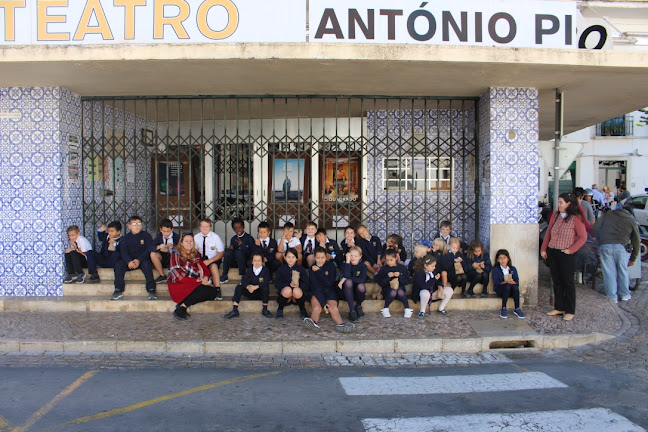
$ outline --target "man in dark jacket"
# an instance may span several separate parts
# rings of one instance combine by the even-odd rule
[[[598,219],[593,228],[600,245],[600,255],[605,291],[608,298],[614,302],[618,302],[618,294],[623,302],[631,299],[629,288],[628,267],[634,265],[640,249],[640,239],[637,224],[632,214],[632,208],[624,208],[605,213]]]

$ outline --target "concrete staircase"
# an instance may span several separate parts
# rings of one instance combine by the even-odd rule
[[[155,302],[148,300],[142,272],[137,270],[128,272],[126,276],[126,287],[123,300],[110,301],[109,297],[114,289],[113,283],[114,277],[112,269],[99,269],[100,284],[63,284],[63,297],[0,297],[0,310],[17,312],[172,312],[176,305],[171,301],[166,283],[156,285],[158,298]],[[191,307],[191,313],[210,313],[223,314],[231,310],[231,302],[235,287],[240,280],[237,268],[228,273],[229,282],[222,285],[223,300],[206,302]],[[461,298],[460,289],[455,289],[455,296],[447,306],[447,310],[498,310],[501,306],[501,300],[492,295],[487,298]],[[383,300],[373,300],[370,294],[379,289],[377,283],[369,282],[367,286],[368,292],[367,299],[363,304],[363,308],[366,313],[378,313],[384,304]],[[261,301],[243,299],[238,309],[243,313],[261,313]],[[276,290],[271,285],[269,309],[273,312],[277,309]],[[390,306],[390,312],[395,313],[403,311],[403,304],[395,300]],[[341,313],[348,313],[348,307],[345,301],[340,301],[339,306]],[[295,307],[287,307],[284,314],[297,314],[299,310]],[[482,286],[478,286],[475,291],[479,293]],[[510,299],[509,308],[513,308],[513,303]],[[407,286],[409,296],[411,286]],[[159,276],[154,270],[154,277]]]

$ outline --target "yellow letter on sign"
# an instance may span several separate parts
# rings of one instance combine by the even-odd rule
[[[238,10],[235,4],[230,0],[207,0],[200,5],[197,14],[197,22],[200,32],[206,37],[212,39],[225,39],[232,35],[237,29],[239,18]],[[221,6],[226,9],[228,16],[228,24],[223,30],[215,31],[210,28],[207,21],[207,16],[210,9],[215,6]]]
[[[135,10],[136,6],[146,6],[146,0],[114,0],[114,6],[120,6],[125,8],[124,33],[124,40],[131,40],[135,39]]]
[[[189,6],[185,0],[155,0],[154,7],[154,39],[164,39],[164,25],[171,25],[179,39],[190,39],[182,23],[184,21],[188,18],[190,11]],[[174,17],[164,17],[164,6],[175,6],[179,8],[179,14]]]
[[[113,40],[113,35],[108,24],[104,11],[99,1],[100,0],[88,0],[82,14],[75,34],[73,40],[83,40],[87,34],[101,34],[103,40]],[[93,13],[95,14],[98,25],[96,26],[88,26]]]
[[[69,33],[65,32],[57,33],[48,33],[47,28],[48,23],[66,23],[66,15],[47,15],[47,7],[68,7],[68,0],[38,0],[37,13],[37,36],[39,41],[69,41],[70,37]]]
[[[0,8],[3,8],[5,12],[5,41],[15,41],[15,8],[25,8],[25,0],[2,0],[0,3]]]

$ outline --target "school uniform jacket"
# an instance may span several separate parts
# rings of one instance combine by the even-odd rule
[[[408,267],[408,269],[410,276],[414,276],[415,272],[414,271],[414,267],[417,261],[421,259],[422,258],[417,258],[413,257],[410,261],[407,267]]]
[[[366,265],[362,261],[356,265],[349,263],[343,263],[342,267],[341,272],[342,277],[351,280],[354,284],[365,283],[367,278],[367,269]]]
[[[258,285],[260,290],[263,292],[265,291],[269,292],[270,281],[271,277],[270,271],[267,267],[263,266],[261,271],[258,276],[254,274],[253,267],[249,267],[246,272],[242,277],[240,285],[244,290],[249,285]]]
[[[157,250],[157,246],[165,244],[165,240],[163,236],[159,231],[158,233],[153,239],[151,250],[152,252],[156,252]],[[172,232],[171,239],[172,241],[172,245],[176,245],[178,244],[180,240],[180,236],[176,232]],[[167,243],[168,245],[168,240]]]
[[[283,263],[276,272],[274,278],[274,284],[279,295],[284,287],[290,286],[292,279],[292,271],[294,270],[300,272],[300,277],[299,286],[305,294],[309,291],[309,284],[308,273],[301,265],[297,264],[290,268],[287,263]]]
[[[311,246],[311,251],[307,253],[307,244],[308,236],[305,234],[303,234],[300,239],[300,242],[302,246],[302,256],[305,257],[314,253],[315,248],[319,246],[317,241],[315,237],[309,240],[311,241],[312,241]]]
[[[254,252],[261,252],[268,262],[276,261],[276,255],[278,248],[277,241],[269,236],[266,240],[268,243],[264,249],[261,239],[259,245],[254,244],[252,250]]]
[[[363,261],[369,261],[372,265],[378,263],[378,256],[383,254],[383,246],[380,240],[377,236],[372,236],[369,240],[363,239],[365,242],[366,250],[363,250]]]
[[[334,260],[338,266],[341,267],[343,263],[345,258],[336,242],[327,239],[325,247],[327,254],[334,256]]]
[[[409,273],[406,266],[402,264],[398,264],[392,267],[388,266],[383,266],[377,274],[375,278],[379,285],[381,286],[383,295],[386,296],[386,294],[390,292],[391,288],[389,284],[391,279],[388,275],[388,273],[393,272],[399,272],[400,274],[398,278],[399,282],[399,285],[403,288],[410,282]]]
[[[504,282],[504,275],[502,269],[498,263],[492,270],[492,274],[494,289],[497,295],[501,296],[502,283]],[[513,280],[514,280],[516,285],[519,287],[519,278],[518,273],[516,268],[512,266],[509,266],[509,272],[512,276]]]
[[[312,269],[318,265],[314,263],[309,270],[309,282],[312,293],[319,291],[324,292],[335,289],[336,275],[336,269],[334,263],[330,261],[326,261],[324,265],[316,271]],[[300,281],[301,283],[301,276]]]
[[[122,240],[124,236],[115,239],[115,251],[108,250],[109,246],[109,242],[108,235],[107,231],[97,231],[97,239],[101,242],[101,246],[99,249],[98,254],[107,258],[113,258],[117,259],[120,255],[119,248],[119,244]]]
[[[248,233],[244,233],[241,237],[235,235],[231,237],[230,246],[233,251],[239,250],[243,251],[246,256],[250,256],[255,245],[255,241],[253,237]],[[242,241],[241,245],[237,244],[239,239]]]
[[[354,237],[355,244],[354,246],[360,247],[362,251],[362,256],[363,262],[365,259],[365,254],[367,254],[369,248],[366,240],[359,237]],[[347,244],[346,239],[343,239],[340,243],[340,249],[344,257],[350,251],[350,247]]]
[[[413,278],[412,293],[411,298],[416,304],[420,299],[420,290],[428,290],[431,294],[437,289],[440,284],[440,280],[436,280],[436,272],[432,272],[432,277],[427,278],[428,273],[424,271],[419,271],[414,274]],[[426,278],[428,279],[426,282]]]
[[[467,263],[469,270],[467,274],[469,279],[473,279],[478,275],[477,271],[473,267],[473,263],[479,263],[484,262],[485,264],[483,271],[485,273],[490,273],[492,270],[492,265],[490,257],[488,251],[484,250],[482,256],[476,256],[472,260],[467,257],[465,259]]]
[[[135,259],[139,260],[141,262],[147,259],[150,259],[150,254],[152,239],[149,233],[145,231],[141,231],[140,233],[136,234],[129,233],[124,236],[119,248],[120,254],[123,261],[127,263]]]
[[[459,239],[460,243],[460,247],[462,251],[467,251],[469,247],[467,243],[465,242],[454,233],[452,232],[450,233],[448,240],[442,237],[440,232],[438,230],[434,235],[433,239],[441,238],[442,239],[448,244],[448,242],[449,238],[455,237]]]
[[[447,271],[449,279],[453,279],[457,276],[455,272],[455,268],[454,266],[456,258],[462,258],[461,264],[467,277],[469,269],[467,263],[467,259],[460,251],[455,254],[449,251],[444,255],[442,255],[441,262],[441,271]]]

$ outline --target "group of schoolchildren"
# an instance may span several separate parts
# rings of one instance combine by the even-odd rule
[[[482,297],[488,296],[487,285],[492,271],[495,293],[502,298],[501,318],[508,318],[507,303],[509,298],[513,298],[515,306],[513,313],[519,318],[524,318],[519,301],[519,276],[506,249],[497,250],[494,267],[482,243],[476,239],[468,245],[451,235],[452,224],[444,220],[432,242],[424,241],[415,247],[413,258],[408,262],[401,235],[391,234],[383,245],[378,237],[371,235],[366,226],[347,227],[340,245],[328,238],[326,230],[309,221],[300,239],[296,237],[294,224],[287,222],[283,227],[282,237],[277,240],[271,237],[271,226],[266,222],[259,223],[257,239],[245,232],[244,220],[236,218],[230,223],[235,233],[226,249],[219,236],[212,231],[212,222],[206,218],[200,221],[200,232],[194,236],[194,246],[209,272],[215,300],[222,300],[221,283],[227,283],[230,268],[237,268],[242,281],[236,286],[233,298],[233,309],[224,317],[228,319],[240,316],[238,310],[242,297],[263,301],[262,315],[271,319],[273,315],[268,310],[270,284],[274,282],[278,297],[278,308],[274,316],[281,320],[285,306],[296,305],[306,326],[318,331],[321,312],[329,313],[338,332],[349,332],[355,329],[354,323],[364,316],[362,304],[367,294],[367,279],[373,279],[381,289],[372,296],[384,300],[383,317],[390,317],[389,305],[397,299],[405,306],[404,317],[409,318],[415,312],[410,307],[405,286],[412,282],[411,301],[420,304],[419,318],[423,319],[432,303],[439,301],[438,313],[448,316],[446,308],[454,293],[454,287],[460,287],[463,298],[476,297],[474,286],[482,284]],[[97,235],[102,247],[94,252],[88,240],[81,235],[77,226],[67,228],[71,248],[66,249],[66,276],[64,283],[99,283],[97,267],[114,268],[116,288],[110,300],[122,299],[125,286],[124,277],[127,271],[141,269],[146,279],[146,287],[150,300],[157,299],[155,284],[168,282],[163,269],[169,267],[171,249],[179,243],[179,235],[174,232],[172,222],[167,219],[161,221],[158,234],[153,239],[142,227],[142,218],[133,215],[128,222],[129,233],[122,235],[122,224],[117,221],[100,227]],[[347,301],[350,322],[344,322],[338,308],[338,301]],[[311,315],[306,312],[306,300],[311,302]],[[89,278],[82,270],[86,264],[88,268]],[[160,275],[154,280],[153,267]],[[224,266],[219,278],[219,265]]]

